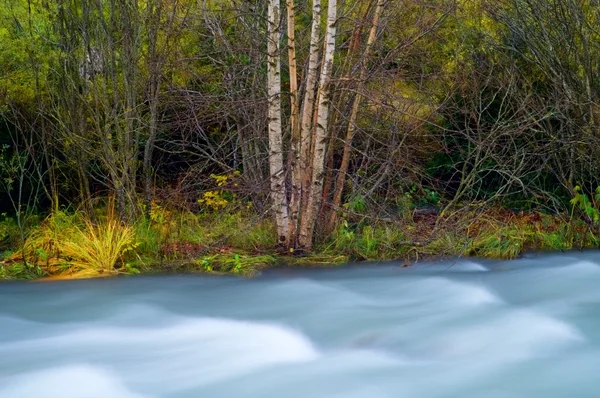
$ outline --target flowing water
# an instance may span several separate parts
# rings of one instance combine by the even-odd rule
[[[591,252],[531,257],[511,262],[449,261],[402,268],[397,263],[349,267],[332,270],[274,270],[254,279],[193,276],[159,276],[48,283],[0,283],[0,398],[68,398],[341,397],[419,397],[501,398],[538,397],[600,397],[600,253]]]

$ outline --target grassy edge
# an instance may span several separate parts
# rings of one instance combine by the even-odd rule
[[[600,241],[598,233],[585,223],[560,215],[546,215],[537,213],[517,214],[500,209],[496,209],[440,220],[437,216],[426,218],[407,217],[391,222],[366,223],[364,219],[354,220],[343,220],[335,231],[318,245],[313,253],[303,256],[276,250],[272,223],[267,220],[258,220],[250,214],[212,214],[170,213],[163,209],[159,215],[150,219],[143,219],[131,226],[121,226],[105,211],[94,224],[80,214],[55,213],[31,230],[22,249],[10,251],[0,261],[0,279],[34,279],[46,277],[58,279],[141,273],[172,272],[198,272],[220,275],[235,275],[251,277],[268,268],[285,267],[333,267],[349,262],[373,262],[397,260],[407,265],[421,260],[455,257],[478,257],[498,259],[513,259],[528,251],[560,251],[598,247]],[[115,234],[123,234],[122,240],[114,238]]]

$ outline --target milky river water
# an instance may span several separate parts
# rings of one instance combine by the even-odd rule
[[[327,270],[272,270],[254,279],[184,275],[151,276],[48,283],[0,283],[0,398],[196,398],[217,397],[296,398],[329,397],[349,398],[408,397],[505,398],[600,397],[600,251],[533,256],[510,262],[489,262],[466,259],[423,264],[403,269],[399,263],[352,266]]]

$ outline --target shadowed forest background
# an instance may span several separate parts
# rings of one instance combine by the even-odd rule
[[[52,275],[86,276],[148,270],[193,269],[251,274],[263,266],[285,263],[328,264],[350,260],[419,259],[425,256],[473,255],[512,258],[529,249],[566,249],[599,246],[600,111],[600,2],[593,0],[331,0],[325,1],[189,0],[0,0],[0,248],[4,251],[0,278],[25,278]]]

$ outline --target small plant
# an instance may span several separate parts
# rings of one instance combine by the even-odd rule
[[[414,210],[414,206],[411,195],[407,193],[399,196],[396,200],[396,208],[399,216],[403,219],[407,220],[411,218],[413,210]]]
[[[355,238],[355,231],[351,230],[349,224],[347,220],[343,220],[340,225],[334,233],[334,248],[339,251],[343,250],[350,246],[354,244]]]
[[[214,256],[205,256],[198,260],[199,264],[205,272],[211,273],[213,270],[212,262],[214,258]]]
[[[141,272],[135,265],[130,263],[126,263],[124,267],[126,273],[131,274],[140,274]]]
[[[576,207],[584,213],[593,223],[597,223],[600,219],[600,214],[594,202],[600,200],[600,186],[596,188],[595,193],[594,200],[590,200],[587,194],[583,193],[580,186],[576,186],[574,189],[575,193],[574,197],[570,201],[574,209]]]
[[[356,226],[351,226],[347,220],[343,220],[334,232],[332,242],[322,251],[337,256],[343,255],[355,260],[373,260],[396,259],[402,256],[406,250],[405,242],[407,238],[403,229],[395,225],[383,224],[366,225],[361,228],[360,224]]]
[[[368,259],[376,257],[378,244],[378,241],[374,235],[373,227],[369,226],[365,226],[362,231],[358,245],[358,250],[362,257]]]
[[[364,198],[359,195],[356,195],[351,198],[348,202],[343,205],[344,208],[352,212],[361,214],[365,212],[366,212],[367,208],[366,202],[365,202]]]
[[[19,279],[28,280],[42,277],[46,275],[46,272],[39,266],[34,264],[26,263],[20,261],[8,263],[0,263],[0,280],[3,279],[11,280],[12,279]]]
[[[438,205],[440,201],[440,198],[438,192],[434,190],[426,189],[425,190],[425,198],[427,202],[428,203],[432,205]]]
[[[239,170],[232,173],[227,175],[219,175],[211,174],[209,178],[213,179],[217,189],[207,191],[203,193],[202,197],[198,200],[198,204],[206,211],[218,212],[223,209],[236,200],[236,195],[226,188],[229,186],[237,187],[237,183],[235,181],[240,174]]]
[[[573,237],[571,233],[569,233],[569,226],[565,224],[559,231],[547,232],[540,232],[536,234],[536,235],[540,249],[547,250],[567,250],[572,249],[573,245]]]
[[[233,273],[237,274],[241,273],[243,265],[239,254],[234,254],[233,258],[227,261],[231,265],[231,269]]]
[[[411,211],[415,208],[429,205],[431,206],[435,206],[439,205],[440,201],[440,197],[438,192],[432,189],[427,188],[423,189],[418,189],[417,185],[413,185],[409,190],[405,192],[403,196],[403,200],[399,200],[398,203],[404,208],[410,208]]]
[[[244,276],[251,276],[256,274],[258,270],[266,266],[274,264],[277,261],[275,257],[268,255],[251,255],[223,253],[204,256],[195,262],[200,266],[202,271],[211,273],[214,272],[226,272]]]
[[[0,249],[14,248],[20,244],[20,234],[19,228],[15,219],[8,216],[5,212],[0,215]]]
[[[170,213],[164,208],[154,201],[151,204],[149,214],[150,221],[157,224],[163,224],[167,223],[170,219]]]
[[[480,256],[488,258],[503,259],[513,259],[519,256],[523,250],[526,237],[519,231],[506,228],[496,231],[487,231],[481,234],[473,240],[471,247],[467,250],[467,254]]]

